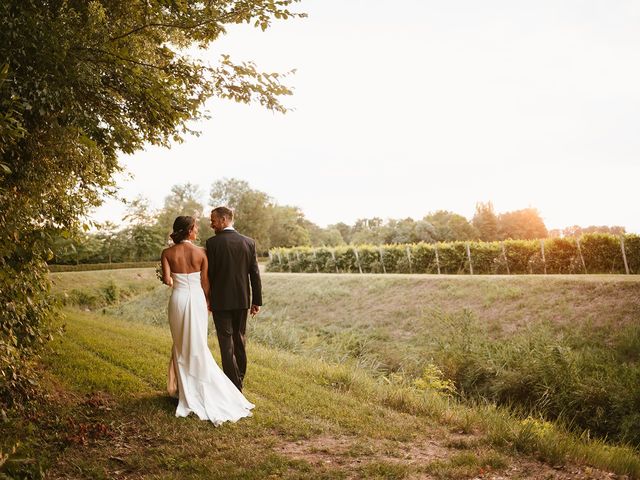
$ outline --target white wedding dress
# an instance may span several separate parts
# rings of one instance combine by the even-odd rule
[[[202,420],[209,420],[217,426],[226,421],[234,422],[244,417],[251,416],[253,406],[227,377],[215,361],[207,344],[208,313],[206,301],[201,285],[200,272],[186,274],[172,273],[173,289],[169,302],[168,316],[173,341],[172,356],[169,366],[168,393],[179,399],[176,413],[176,417],[184,417],[193,412]]]

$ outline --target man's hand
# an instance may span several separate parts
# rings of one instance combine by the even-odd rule
[[[260,310],[260,306],[256,305],[252,305],[250,309],[250,315],[253,317],[258,314]]]

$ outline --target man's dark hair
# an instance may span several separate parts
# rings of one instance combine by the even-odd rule
[[[225,206],[220,206],[213,209],[212,212],[216,214],[217,216],[225,218],[232,222],[234,218],[234,214],[233,210]]]

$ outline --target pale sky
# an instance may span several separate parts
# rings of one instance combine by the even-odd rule
[[[264,33],[249,26],[234,27],[205,54],[214,64],[223,52],[238,60],[253,60],[264,71],[298,70],[287,82],[296,90],[284,103],[296,110],[283,116],[259,108],[213,100],[207,106],[212,118],[192,126],[202,132],[169,150],[153,147],[121,160],[134,178],[120,181],[120,195],[130,199],[141,193],[159,208],[173,184],[190,182],[201,185],[205,202],[211,183],[226,176],[242,179],[273,197],[279,204],[299,206],[310,220],[322,226],[341,221],[351,223],[361,217],[421,218],[435,209],[451,210],[471,218],[477,201],[493,201],[497,213],[531,206],[538,208],[549,229],[575,225],[624,225],[628,231],[640,232],[640,161],[640,2],[578,0],[439,0],[304,0],[298,9],[308,12],[310,18],[279,22]],[[120,222],[125,207],[111,199],[92,218]]]

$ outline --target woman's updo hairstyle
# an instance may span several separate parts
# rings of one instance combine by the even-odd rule
[[[177,244],[187,239],[190,233],[195,225],[195,218],[191,216],[178,216],[175,220],[173,224],[173,231],[170,236],[174,243]]]

